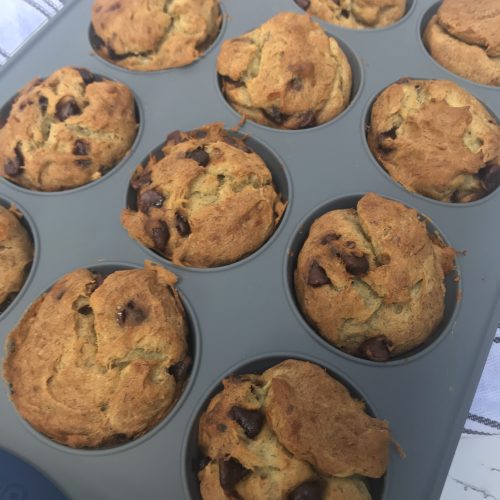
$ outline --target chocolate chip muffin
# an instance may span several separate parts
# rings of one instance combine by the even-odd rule
[[[145,71],[157,70],[188,65],[200,57],[216,38],[220,30],[222,18],[218,0],[154,0],[146,2],[142,0],[94,0],[92,12],[92,22],[94,46],[100,56],[119,66],[132,70]]]
[[[477,0],[473,2],[466,0],[444,0],[437,12],[431,19],[424,32],[423,39],[426,46],[433,58],[443,66],[454,73],[470,80],[487,85],[500,86],[500,2],[496,0]]]
[[[22,216],[12,207],[8,209],[0,205],[0,312],[5,308],[20,290],[26,278],[27,272],[32,261],[33,257],[33,243],[27,231],[22,225],[19,220]]]
[[[217,62],[217,69],[225,98],[237,112],[258,123],[272,127],[284,129],[298,129],[310,127],[329,121],[345,109],[350,100],[352,83],[351,68],[346,56],[333,37],[329,36],[308,16],[283,11],[255,30],[223,43]]]
[[[261,375],[253,374],[229,377],[223,381],[223,390],[214,397],[199,421],[199,446],[204,457],[199,475],[201,495],[204,500],[246,499],[275,500],[327,499],[332,500],[370,500],[371,496],[361,475],[379,479],[386,471],[390,438],[388,423],[366,415],[363,402],[353,399],[345,387],[329,376],[325,370],[313,363],[289,359],[267,370]]]
[[[347,353],[377,361],[386,361],[391,357],[405,353],[424,343],[435,331],[443,317],[445,293],[444,276],[454,268],[454,250],[444,245],[436,235],[429,235],[425,224],[416,211],[370,192],[360,199],[356,209],[333,210],[316,219],[299,254],[295,276],[296,297],[301,310],[316,331],[330,343]]]
[[[137,123],[134,98],[128,87],[120,83],[104,79],[85,69],[64,67],[45,79],[36,79],[25,86],[16,96],[6,119],[0,125],[0,175],[17,184],[32,190],[49,191],[60,191],[81,186],[99,178],[117,164],[131,148],[137,132]]]
[[[147,163],[139,166],[132,177],[131,186],[136,192],[137,210],[125,209],[122,213],[122,223],[129,235],[147,247],[154,249],[176,264],[197,267],[211,267],[224,265],[234,262],[255,251],[269,238],[276,228],[285,209],[285,205],[274,188],[271,174],[263,160],[246,145],[245,141],[225,131],[222,124],[217,123],[204,126],[190,132],[174,132],[169,135],[162,151],[164,156],[159,158],[152,155]]]
[[[310,14],[318,17],[330,23],[349,28],[361,29],[366,28],[380,28],[393,24],[403,17],[405,13],[406,4],[406,0],[295,0],[296,4]]]
[[[370,149],[378,161],[391,176],[408,190],[442,201],[463,203],[476,200],[494,191],[500,183],[500,128],[495,119],[476,98],[451,81],[402,79],[386,88],[376,99],[372,107],[368,136]]]
[[[7,340],[4,376],[11,390],[11,398],[20,415],[35,429],[57,442],[75,448],[96,448],[116,445],[140,436],[156,425],[166,416],[181,393],[190,365],[186,335],[188,331],[184,310],[174,285],[176,277],[159,266],[146,262],[145,268],[117,271],[107,276],[101,276],[82,268],[64,276],[32,305]]]

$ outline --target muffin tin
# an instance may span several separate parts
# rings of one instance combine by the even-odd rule
[[[248,122],[240,129],[272,159],[271,169],[277,184],[288,199],[288,207],[274,236],[259,250],[236,264],[208,270],[179,268],[130,239],[120,224],[120,210],[126,206],[130,177],[136,166],[174,130],[190,130],[208,122],[223,121],[229,129],[240,121],[219,90],[215,64],[221,41],[252,29],[282,10],[303,12],[292,0],[222,0],[225,19],[221,34],[206,55],[189,67],[148,73],[131,72],[107,63],[94,54],[88,38],[92,0],[74,0],[1,70],[1,102],[5,103],[33,76],[44,76],[65,65],[84,67],[100,75],[126,83],[136,95],[142,123],[136,143],[127,158],[102,179],[76,189],[58,193],[37,193],[0,179],[0,200],[17,204],[25,213],[35,241],[35,258],[28,281],[13,303],[0,316],[1,343],[19,320],[27,307],[62,275],[78,267],[103,268],[138,266],[146,259],[153,259],[177,274],[181,292],[193,326],[195,366],[183,396],[165,422],[137,440],[108,450],[74,450],[55,444],[28,427],[10,403],[5,383],[0,392],[0,445],[28,459],[51,478],[73,499],[198,498],[193,438],[198,417],[223,376],[231,372],[260,371],[288,356],[310,360],[322,365],[364,400],[375,415],[390,421],[392,434],[408,456],[403,460],[393,448],[387,476],[372,486],[374,500],[438,500],[499,319],[500,268],[498,264],[500,191],[465,206],[446,204],[407,192],[386,175],[368,150],[364,136],[366,114],[376,94],[403,76],[452,79],[485,103],[496,115],[500,115],[500,89],[472,83],[450,73],[431,61],[420,40],[422,19],[435,4],[430,0],[409,3],[409,11],[402,21],[385,29],[354,31],[319,22],[327,32],[338,39],[359,63],[357,91],[350,106],[339,117],[322,126],[300,131],[281,131]],[[458,256],[458,274],[448,282],[447,313],[442,327],[429,344],[416,352],[382,365],[341,353],[312,332],[296,307],[290,274],[299,244],[306,235],[311,218],[332,207],[353,205],[361,193],[373,191],[411,206],[430,219],[429,227],[437,227],[446,241],[465,254]]]

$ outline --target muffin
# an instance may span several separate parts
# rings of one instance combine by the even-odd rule
[[[299,254],[295,274],[296,297],[301,310],[316,331],[330,343],[347,353],[377,361],[386,361],[391,357],[405,353],[424,343],[435,331],[443,318],[445,294],[444,276],[454,268],[454,250],[444,245],[436,235],[429,236],[426,225],[415,210],[369,192],[358,201],[356,209],[341,209],[328,212],[315,220]]]
[[[298,129],[310,127],[329,121],[345,109],[350,100],[352,83],[351,68],[346,56],[333,37],[328,36],[309,16],[283,12],[270,19],[259,28],[223,43],[217,62],[217,68],[224,97],[237,112],[258,123],[272,127],[284,129]]]
[[[451,81],[402,79],[386,88],[376,99],[372,107],[367,136],[370,148],[377,160],[391,176],[408,190],[440,201],[462,203],[477,200],[494,191],[500,183],[500,128],[495,119],[476,98]]]
[[[200,267],[211,267],[224,265],[234,262],[255,251],[269,238],[276,228],[285,209],[285,205],[274,188],[272,176],[263,160],[246,145],[244,141],[225,131],[221,123],[214,123],[189,132],[175,131],[168,136],[160,157],[151,155],[146,164],[138,166],[131,180],[131,187],[135,191],[136,209],[125,209],[122,213],[122,223],[130,236],[145,246],[155,250],[177,265]]]
[[[59,279],[50,290],[33,303],[7,340],[4,376],[11,390],[11,399],[21,416],[35,429],[56,442],[75,448],[96,448],[116,445],[138,437],[157,425],[169,412],[181,393],[190,367],[187,340],[188,330],[184,310],[174,285],[176,277],[159,266],[146,262],[144,269],[129,269],[102,276],[85,269],[76,270]]]
[[[168,2],[161,0],[146,1],[142,0],[95,0],[92,9],[92,23],[94,47],[99,55],[116,65],[132,70],[145,71],[152,71],[188,65],[199,58],[216,38],[220,30],[222,18],[218,0],[172,0]]]
[[[362,476],[380,478],[387,469],[390,436],[387,422],[366,415],[363,402],[353,399],[346,388],[328,375],[324,369],[312,363],[289,359],[267,370],[261,375],[253,374],[229,377],[223,381],[223,390],[213,397],[199,421],[199,446],[204,457],[199,475],[201,495],[204,500],[242,499],[277,500],[326,499],[333,500],[370,500],[371,496]]]
[[[27,231],[20,222],[21,215],[12,207],[8,209],[0,205],[0,312],[5,309],[10,302],[21,288],[26,278],[27,272],[32,261],[33,257],[33,243]]]
[[[435,15],[431,19],[427,26],[423,35],[424,42],[432,57],[440,64],[452,72],[465,78],[483,84],[495,86],[500,86],[500,4],[498,0],[476,0],[472,2],[465,0],[444,0]]]
[[[43,191],[60,191],[81,186],[99,178],[117,164],[131,148],[137,132],[137,123],[134,98],[128,87],[120,83],[104,79],[85,69],[64,67],[45,79],[37,79],[28,84],[16,95],[8,116],[0,125],[0,175],[17,184],[29,189]]]
[[[348,28],[362,29],[365,28],[380,28],[393,24],[403,17],[405,13],[406,4],[406,0],[295,0],[298,6],[305,10],[307,13],[318,17],[330,23]]]

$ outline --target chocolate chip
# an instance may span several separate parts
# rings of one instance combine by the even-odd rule
[[[265,116],[267,118],[271,121],[276,124],[281,125],[286,121],[288,120],[289,116],[280,112],[279,108],[275,107],[271,107],[270,109],[262,109],[262,112]]]
[[[12,341],[12,340],[8,343],[7,350],[9,354],[13,354],[16,350],[16,345],[15,341]]]
[[[70,117],[70,116],[77,115],[81,114],[81,111],[75,99],[71,95],[66,95],[59,100],[56,106],[56,116],[60,121],[64,121]]]
[[[20,143],[17,143],[14,149],[15,158],[7,160],[4,166],[6,174],[12,177],[19,176],[22,172],[24,164],[24,157],[22,153]]]
[[[82,315],[87,316],[93,313],[93,311],[90,305],[85,305],[78,309],[78,313]]]
[[[487,193],[493,192],[500,184],[500,165],[489,165],[482,168],[479,172],[479,177],[483,186]]]
[[[65,289],[61,290],[55,295],[55,299],[57,300],[61,300],[65,293]]]
[[[459,190],[455,190],[452,194],[450,199],[452,203],[456,203],[460,202],[460,192]]]
[[[229,413],[229,417],[233,420],[237,422],[244,430],[246,436],[252,439],[256,437],[260,432],[262,428],[264,421],[264,415],[258,410],[250,410],[242,408],[237,406],[233,406]]]
[[[117,316],[117,321],[120,326],[122,326],[126,323],[132,326],[135,326],[141,323],[145,320],[146,316],[143,310],[136,305],[134,301],[129,301],[122,310],[118,311]]]
[[[40,109],[43,115],[46,111],[48,106],[48,100],[45,96],[41,95],[40,94],[38,101]]]
[[[83,156],[87,155],[90,151],[90,145],[87,141],[80,139],[79,139],[75,141],[73,149],[73,154],[76,155]]]
[[[191,229],[189,223],[187,219],[184,215],[179,212],[176,212],[175,219],[175,226],[177,230],[182,237],[186,237],[191,233]]]
[[[190,136],[194,138],[199,139],[205,138],[208,134],[209,133],[205,130],[201,129],[197,129],[190,132]]]
[[[310,480],[301,484],[289,493],[287,499],[290,500],[323,500],[324,496],[325,485],[323,481],[317,480]]]
[[[298,77],[294,77],[289,83],[290,88],[296,91],[298,91],[302,90],[303,86],[303,83],[302,78]]]
[[[234,137],[228,136],[224,136],[223,141],[230,145],[235,147],[245,152],[246,153],[252,153],[253,151],[245,144],[243,140]]]
[[[150,234],[154,244],[154,248],[160,252],[164,252],[166,248],[169,237],[169,230],[167,225],[165,221],[161,220],[154,221],[148,222],[146,229]]]
[[[316,123],[316,116],[314,112],[312,111],[308,111],[301,116],[298,124],[298,128],[306,128],[314,126]]]
[[[218,423],[216,427],[219,432],[225,432],[227,430],[227,426],[226,425],[222,423]]]
[[[182,382],[186,380],[188,376],[191,366],[192,362],[189,356],[183,360],[173,365],[168,368],[168,372],[173,376],[176,382]]]
[[[95,75],[90,71],[84,68],[75,68],[80,74],[85,84],[87,85],[96,81],[100,81],[104,80],[96,75]]]
[[[166,139],[166,143],[171,143],[174,145],[179,144],[177,143],[185,142],[186,139],[182,139],[181,133],[179,130],[175,130],[177,131],[174,131],[169,134],[168,135]]]
[[[364,357],[371,360],[375,361],[382,362],[388,361],[390,354],[390,343],[385,336],[379,336],[368,339],[361,344],[359,348],[359,354]]]
[[[306,10],[309,8],[310,4],[310,0],[295,0],[295,1],[299,7],[305,10]]]
[[[138,176],[134,176],[131,181],[131,185],[134,190],[138,190],[139,188],[143,186],[151,183],[151,174],[149,171]]]
[[[137,53],[129,52],[119,54],[112,48],[108,46],[107,45],[108,56],[113,60],[117,61],[125,59],[132,56],[141,55],[141,53],[135,54]]]
[[[24,110],[28,105],[32,105],[33,103],[34,102],[30,99],[23,101],[19,106],[20,111]]]
[[[205,151],[203,146],[201,146],[193,150],[186,153],[186,157],[195,161],[202,167],[206,167],[210,161],[210,159],[209,154]]]
[[[217,177],[218,184],[221,185],[223,184],[225,180],[225,176],[222,174],[218,174]]]
[[[204,457],[200,459],[196,467],[196,471],[199,472],[200,472],[211,462],[211,458],[207,456],[204,456]]]
[[[138,207],[140,211],[144,213],[148,213],[150,207],[161,208],[165,200],[163,196],[155,190],[151,189],[142,193],[139,197],[138,203]]]
[[[78,166],[84,168],[91,166],[92,162],[92,160],[88,159],[79,159],[74,161],[74,163]]]
[[[9,390],[10,395],[14,395],[15,391],[14,390],[13,384],[11,383],[8,384]]]
[[[101,412],[107,411],[108,407],[107,403],[102,403],[99,408]]]
[[[320,244],[325,245],[333,241],[339,240],[341,237],[341,236],[335,233],[331,233],[326,235],[320,240]]]
[[[381,133],[380,135],[385,138],[389,138],[393,139],[393,140],[397,138],[397,127],[395,126],[389,130]]]
[[[106,10],[109,12],[114,11],[120,9],[121,5],[120,2],[117,2],[113,4]]]
[[[126,434],[122,433],[118,433],[111,436],[107,442],[108,446],[112,446],[126,443],[130,440]]]
[[[243,86],[245,85],[243,81],[238,80],[234,80],[227,76],[222,76],[222,80],[227,83],[228,83],[233,86],[238,88]]]
[[[326,273],[324,269],[319,264],[316,260],[311,265],[309,270],[307,284],[313,287],[320,287],[329,284],[331,282]]]
[[[6,124],[13,106],[16,101],[18,100],[19,96],[19,94],[15,94],[1,109],[0,107],[0,129],[4,127]]]
[[[379,144],[378,143],[377,148],[382,155],[386,156],[390,154],[394,151],[394,148],[387,147],[382,145],[383,144]]]
[[[348,18],[350,14],[348,10],[342,9],[340,13],[342,17]]]
[[[90,294],[94,292],[99,286],[101,286],[105,279],[105,276],[99,273],[94,273],[93,276],[94,281],[91,283],[87,285],[87,292]]]
[[[245,468],[240,462],[235,459],[231,457],[227,460],[219,459],[218,463],[219,465],[219,479],[222,489],[232,491],[237,484],[237,483],[246,477],[251,471]]]
[[[355,276],[360,276],[366,274],[369,269],[369,263],[366,256],[357,256],[350,254],[343,254],[340,256],[343,261],[346,267],[347,272]]]

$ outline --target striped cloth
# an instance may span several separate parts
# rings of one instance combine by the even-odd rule
[[[33,32],[37,30],[59,11],[68,0],[0,0],[0,65],[5,63]],[[487,435],[500,434],[500,327],[494,342],[480,383],[465,426],[464,433],[469,434]]]

